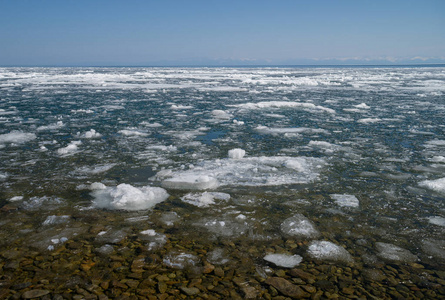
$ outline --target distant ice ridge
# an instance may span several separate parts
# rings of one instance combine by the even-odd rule
[[[93,183],[90,187],[94,198],[93,202],[93,206],[100,208],[119,209],[132,211],[149,209],[153,207],[157,204],[167,199],[169,195],[164,189],[157,187],[143,186],[145,187],[138,188],[128,184],[121,184],[115,187],[108,187],[101,183]]]
[[[305,109],[325,112],[333,114],[335,113],[335,110],[311,103],[296,102],[282,101],[262,101],[264,102],[252,103],[247,103],[235,105],[230,105],[236,107],[243,109],[254,109],[275,108],[301,108]]]
[[[343,207],[358,207],[359,205],[359,200],[354,195],[342,194],[332,194],[330,195],[333,200],[335,200],[336,204]]]
[[[230,195],[225,193],[213,192],[205,192],[203,193],[189,193],[180,198],[182,199],[181,200],[187,203],[200,207],[207,207],[213,204],[215,204],[215,200],[222,200],[227,201],[230,199]]]
[[[299,255],[279,254],[267,254],[263,259],[276,265],[277,266],[287,268],[293,268],[299,265],[301,262],[303,258]]]
[[[219,186],[229,185],[236,186],[272,186],[288,184],[308,183],[318,179],[319,172],[326,162],[320,158],[302,157],[274,156],[272,157],[251,157],[239,159],[220,159],[200,162],[192,170],[180,170],[176,171],[168,170],[164,170],[157,173],[156,179],[163,180],[161,185],[165,188],[191,190],[213,189]]]
[[[9,133],[0,135],[0,144],[5,143],[3,144],[10,143],[21,144],[35,139],[38,137],[33,133],[27,133],[20,131],[12,131]]]
[[[428,180],[422,181],[418,184],[421,186],[432,190],[436,192],[443,193],[445,193],[445,178],[439,178],[441,179],[432,180]]]

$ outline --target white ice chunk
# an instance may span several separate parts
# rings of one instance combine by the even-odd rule
[[[90,189],[94,191],[95,190],[105,190],[107,187],[103,183],[95,182],[90,185]]]
[[[445,227],[445,218],[443,217],[438,216],[435,216],[427,218],[429,219],[429,223],[440,226]]]
[[[240,126],[245,124],[245,122],[243,121],[241,121],[234,119],[233,122],[235,125],[240,125]]]
[[[165,200],[169,197],[168,193],[163,189],[158,187],[143,186],[145,187],[138,188],[128,184],[121,184],[116,187],[107,187],[104,189],[94,189],[92,193],[94,197],[93,206],[100,208],[132,210],[143,210],[153,208],[156,204]]]
[[[378,256],[379,256],[385,259],[394,261],[413,262],[417,260],[417,256],[413,254],[409,251],[407,250],[392,244],[380,242],[377,242],[376,245],[377,250],[379,251]]]
[[[299,255],[279,254],[267,254],[263,259],[276,265],[277,266],[287,268],[293,268],[299,265],[301,262],[303,258]]]
[[[235,148],[228,151],[228,157],[234,159],[241,159],[245,156],[246,152],[245,150],[239,148]]]
[[[21,144],[35,139],[38,137],[33,133],[27,133],[20,131],[12,131],[9,133],[0,135],[0,144],[3,143],[12,143]]]
[[[96,130],[92,129],[90,129],[90,130],[86,132],[81,135],[82,138],[90,139],[99,138],[102,136],[100,133],[96,132]]]
[[[318,134],[320,133],[325,134],[329,134],[328,130],[302,127],[292,128],[273,128],[265,126],[260,125],[255,128],[255,130],[262,134],[282,135],[283,134],[301,134],[305,133],[312,134]]]
[[[359,205],[359,200],[354,195],[342,194],[331,194],[330,196],[334,201],[335,199],[336,204],[343,207],[358,207]]]
[[[155,230],[151,229],[143,231],[139,232],[144,235],[151,236],[155,236],[156,234]]]
[[[69,215],[61,215],[63,216],[51,215],[53,216],[48,216],[44,222],[43,221],[43,225],[49,225],[62,224],[68,222],[70,217]]]
[[[218,200],[222,200],[226,201],[230,199],[230,195],[225,193],[213,192],[206,192],[202,193],[189,193],[182,197],[181,196],[181,200],[187,203],[200,207],[207,207],[213,204],[215,204],[215,199]]]
[[[12,202],[22,201],[24,197],[22,196],[15,196],[11,198],[10,197],[9,201]]]
[[[325,260],[340,261],[347,262],[351,262],[353,261],[352,257],[346,249],[331,242],[327,241],[312,241],[309,245],[308,250],[308,254],[312,257],[316,259]]]
[[[301,214],[297,214],[285,220],[281,225],[281,231],[286,235],[301,238],[315,238],[320,234],[311,221]]]
[[[39,131],[48,130],[53,130],[61,128],[65,126],[65,124],[61,121],[56,122],[56,123],[45,126],[40,126],[36,129]]]
[[[226,111],[220,110],[214,110],[213,109],[212,114],[215,119],[226,120],[230,119],[232,116],[228,113]]]
[[[421,186],[432,190],[441,193],[445,193],[445,178],[442,178],[434,180],[428,180],[422,181],[418,184]]]
[[[196,190],[203,189],[210,189],[215,188],[219,185],[252,186],[273,186],[285,184],[306,183],[311,182],[318,178],[318,174],[325,163],[323,159],[317,158],[276,156],[274,157],[249,157],[241,159],[221,159],[199,162],[192,170],[179,170],[174,172],[171,170],[163,170],[157,173],[154,179],[160,180],[164,179],[161,186],[168,188]]]
[[[72,154],[78,151],[78,146],[82,144],[82,142],[80,141],[73,141],[65,147],[61,148],[60,147],[57,151],[59,155],[65,155]]]
[[[370,105],[369,107],[366,103],[362,103],[354,106],[357,108],[362,109],[370,109]]]
[[[211,176],[203,175],[191,175],[187,176],[187,175],[183,176],[179,175],[165,180],[160,184],[165,188],[169,189],[190,190],[204,190],[217,188],[219,185],[218,180]]]
[[[125,136],[147,136],[148,134],[135,129],[124,129],[126,130],[121,130],[117,132]]]
[[[183,269],[187,267],[191,267],[195,265],[199,262],[199,257],[196,256],[192,254],[180,252],[179,253],[175,252],[172,252],[167,255],[163,258],[163,263],[169,267],[179,269]]]
[[[308,110],[320,111],[334,114],[335,110],[321,106],[310,103],[297,102],[279,101],[263,101],[265,102],[251,103],[247,103],[235,105],[232,106],[244,109],[251,109],[284,108],[302,108]]]
[[[424,252],[429,255],[433,256],[433,257],[438,259],[445,260],[445,240],[444,240],[425,239],[427,240],[422,241],[422,243],[421,247]]]
[[[216,265],[220,265],[228,263],[230,260],[228,259],[224,249],[220,248],[217,248],[207,253],[207,260],[211,263]]]
[[[362,119],[357,120],[357,122],[365,124],[373,123],[377,123],[383,120],[379,119],[380,118],[364,118]]]

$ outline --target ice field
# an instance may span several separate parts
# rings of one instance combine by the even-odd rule
[[[91,237],[98,252],[111,253],[122,239],[138,236],[150,251],[157,251],[175,239],[194,239],[215,245],[206,260],[222,264],[233,260],[221,243],[243,241],[262,244],[279,239],[307,242],[306,248],[274,254],[266,251],[257,255],[259,265],[294,266],[309,259],[340,263],[359,263],[371,266],[382,262],[420,263],[433,270],[445,267],[445,67],[410,67],[342,68],[0,68],[0,244],[4,246],[23,243],[40,251],[55,251],[69,241],[86,235],[92,223],[100,223],[104,228]],[[172,253],[165,254],[163,261],[167,267],[180,267],[184,264],[199,264],[196,254]]]

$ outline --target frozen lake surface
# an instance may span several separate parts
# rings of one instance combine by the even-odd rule
[[[218,252],[216,258],[209,255],[208,260],[232,261],[230,255],[223,258],[221,244],[243,240],[261,246],[276,240],[304,242],[306,246],[276,254],[301,255],[302,261],[316,259],[333,263],[358,263],[373,267],[381,263],[421,264],[431,269],[442,269],[445,262],[445,68],[437,67],[389,68],[0,68],[0,208],[0,243],[4,246],[23,243],[39,251],[55,251],[65,243],[91,235],[91,226],[101,223],[104,231],[94,232],[94,244],[98,251],[115,251],[120,240],[137,236],[151,252],[155,252],[177,239],[198,240]],[[162,258],[169,268],[200,263],[195,254],[167,254]],[[273,256],[269,250],[253,255],[260,265],[266,265],[265,256],[286,266],[290,256]]]

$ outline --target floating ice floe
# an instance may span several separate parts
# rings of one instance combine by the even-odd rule
[[[220,265],[228,263],[230,261],[227,256],[224,249],[220,248],[217,248],[207,253],[207,261],[215,265]]]
[[[273,128],[265,126],[259,125],[254,129],[258,132],[262,134],[270,134],[274,135],[289,134],[301,134],[305,133],[310,134],[318,134],[320,133],[325,134],[329,134],[328,130],[302,127],[292,128]]]
[[[10,202],[16,202],[21,201],[25,198],[22,196],[15,196],[9,199]]]
[[[33,133],[27,133],[20,131],[11,131],[10,133],[4,134],[0,134],[0,144],[5,143],[3,144],[11,143],[20,144],[28,142],[37,138],[37,136]]]
[[[253,109],[276,108],[300,108],[313,111],[320,111],[329,113],[334,114],[335,110],[321,106],[310,103],[298,102],[278,101],[262,101],[264,102],[252,103],[248,103],[233,105],[232,106],[244,109]]]
[[[56,123],[44,126],[40,126],[36,129],[39,131],[49,130],[53,130],[61,128],[65,126],[65,124],[61,121],[56,122]]]
[[[78,151],[78,146],[82,144],[82,142],[80,141],[73,141],[66,146],[67,147],[59,148],[57,151],[58,154],[61,155],[67,155],[72,154]]]
[[[215,200],[222,200],[226,201],[230,199],[230,195],[225,193],[215,192],[205,192],[203,193],[189,193],[180,198],[182,199],[181,200],[185,202],[193,205],[199,207],[207,207],[213,204],[215,204]]]
[[[327,241],[312,241],[309,245],[308,250],[308,254],[313,258],[323,260],[339,261],[348,262],[353,262],[353,258],[346,249],[331,242]]]
[[[224,120],[228,120],[233,116],[231,115],[225,111],[221,110],[214,110],[210,113],[212,113],[212,115],[215,119]]]
[[[370,109],[370,105],[369,107],[366,103],[363,103],[353,106],[360,109]]]
[[[103,136],[99,133],[95,131],[97,130],[91,129],[90,130],[86,132],[81,135],[81,138],[92,139],[99,138]]]
[[[423,187],[427,188],[436,192],[443,193],[445,193],[445,178],[439,178],[441,179],[431,180],[427,180],[419,182],[419,185]]]
[[[377,123],[381,121],[383,121],[379,118],[365,118],[357,120],[358,123],[368,124],[373,123]]]
[[[316,238],[319,234],[318,230],[315,227],[311,221],[301,214],[297,214],[285,220],[281,225],[281,232],[286,235],[301,238]]]
[[[269,254],[263,257],[263,259],[276,265],[277,266],[287,268],[293,268],[299,265],[301,262],[303,258],[299,255],[279,254]]]
[[[425,253],[433,257],[438,259],[445,260],[445,240],[426,239],[422,241],[421,248]]]
[[[148,242],[147,248],[149,251],[160,248],[161,247],[167,242],[167,238],[164,234],[158,233],[154,230],[150,229],[149,230],[141,231],[139,236],[142,241],[144,241]]]
[[[70,217],[69,215],[61,215],[63,216],[51,215],[53,216],[48,216],[43,223],[43,225],[50,225],[61,224],[65,223],[69,221]]]
[[[91,186],[93,198],[93,206],[100,208],[131,210],[143,210],[152,208],[157,204],[167,199],[169,195],[163,188],[146,186],[138,188],[128,184],[121,184],[115,187],[106,187],[105,185],[98,183],[93,183]]]
[[[272,186],[288,184],[308,183],[318,179],[319,172],[325,163],[323,159],[307,157],[297,157],[275,156],[273,157],[251,157],[240,159],[219,159],[211,161],[205,161],[198,163],[192,170],[180,170],[176,171],[168,170],[163,170],[157,173],[155,178],[159,180],[163,180],[161,184],[164,188],[173,189],[196,190],[214,189],[219,186],[229,185],[238,186]]]
[[[438,216],[435,216],[427,218],[429,219],[429,223],[440,226],[445,227],[445,218],[443,217]]]
[[[134,129],[124,129],[126,130],[121,130],[117,132],[125,136],[147,136],[148,134],[144,132]]]
[[[330,196],[336,203],[338,205],[342,207],[359,207],[359,200],[354,195],[342,194],[331,194]]]
[[[166,266],[173,268],[179,269],[183,269],[187,267],[191,267],[196,265],[196,264],[200,262],[198,257],[192,254],[180,252],[172,252],[170,253],[164,257],[163,262]]]
[[[228,157],[234,159],[241,159],[245,156],[246,152],[245,150],[239,148],[235,148],[228,151]]]
[[[384,259],[394,261],[413,262],[417,260],[417,256],[413,254],[409,251],[407,250],[392,244],[380,242],[377,242],[376,245],[377,250],[379,251],[378,256]]]
[[[195,175],[191,174],[189,175],[182,175],[176,176],[165,180],[160,184],[165,188],[169,189],[190,190],[204,190],[217,188],[219,185],[218,180],[213,177],[205,175]]]
[[[102,231],[97,234],[96,238],[96,242],[100,243],[111,244],[118,244],[122,242],[128,235],[130,231],[128,228],[118,230],[114,229],[110,229],[106,231]]]

